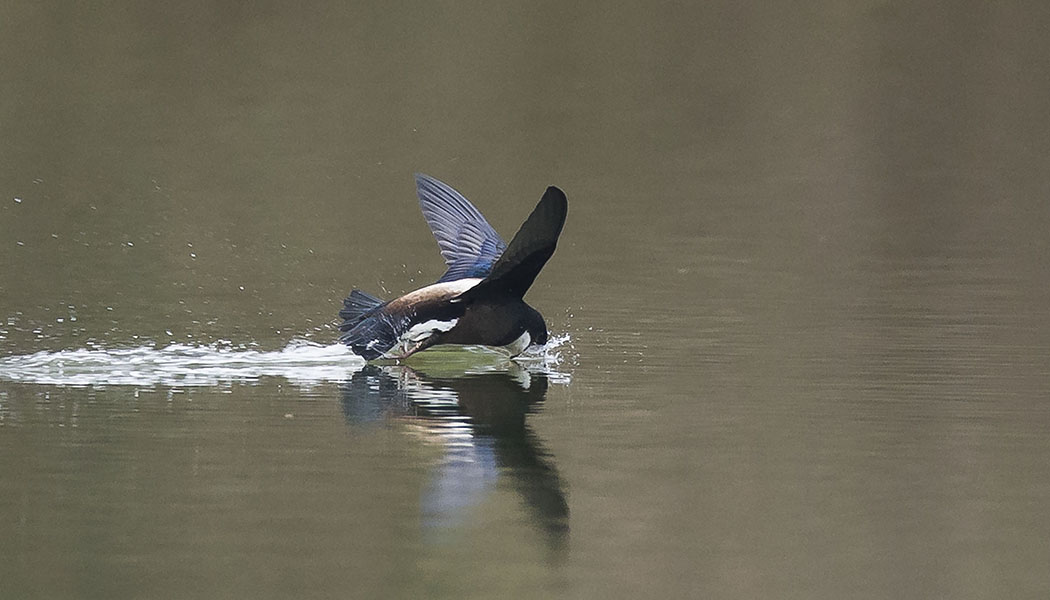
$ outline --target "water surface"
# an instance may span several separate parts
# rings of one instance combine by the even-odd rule
[[[1048,79],[1047,9],[965,2],[945,8],[888,3],[750,8],[731,3],[614,9],[556,4],[263,7],[74,6],[44,2],[0,7],[0,227],[0,593],[12,597],[390,597],[1043,598],[1049,591],[1050,340]],[[526,298],[544,314],[558,345],[518,363],[477,350],[426,353],[405,365],[365,365],[334,344],[338,303],[354,285],[389,298],[437,279],[443,265],[415,202],[412,175],[419,170],[447,181],[473,200],[505,238],[511,236],[548,184],[565,189],[571,206],[561,245]]]

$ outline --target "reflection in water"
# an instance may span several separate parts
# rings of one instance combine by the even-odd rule
[[[522,499],[530,515],[530,522],[544,534],[552,553],[561,555],[568,539],[568,509],[563,484],[551,459],[526,423],[526,416],[544,400],[548,386],[548,375],[514,367],[516,372],[507,371],[443,376],[431,376],[404,366],[383,366],[367,365],[341,386],[343,412],[350,423],[371,422],[388,418],[406,422],[428,442],[436,442],[444,448],[444,456],[434,468],[421,500],[422,520],[427,534],[438,535],[447,530],[467,525],[473,513],[501,483],[510,485]]]

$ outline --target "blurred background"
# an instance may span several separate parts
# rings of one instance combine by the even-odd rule
[[[459,377],[400,370],[347,372],[346,381],[295,385],[275,376],[191,389],[160,383],[79,387],[10,381],[0,363],[0,538],[0,593],[14,597],[298,596],[847,597],[1046,597],[1050,490],[1050,296],[1047,231],[1050,224],[1050,7],[1040,3],[824,2],[770,6],[732,2],[617,6],[546,2],[334,3],[76,3],[43,1],[0,6],[0,358],[88,348],[245,347],[276,353],[296,340],[332,344],[338,305],[353,286],[390,298],[434,281],[444,267],[415,201],[413,172],[425,172],[456,187],[509,239],[549,184],[566,190],[571,208],[559,249],[526,298],[566,341],[557,368]],[[426,524],[442,481],[455,490],[492,489],[433,532]],[[450,418],[476,440],[466,455],[432,428]],[[463,399],[480,395],[520,406],[492,421]],[[460,406],[452,415],[419,407],[436,395]],[[466,475],[444,466],[465,463],[488,466]]]

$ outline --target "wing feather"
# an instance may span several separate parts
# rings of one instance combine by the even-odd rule
[[[486,294],[504,294],[519,298],[523,297],[545,264],[553,254],[567,215],[567,200],[565,195],[558,187],[550,186],[533,211],[523,224],[483,281],[460,295],[458,301],[470,300]]]
[[[454,189],[440,181],[424,174],[416,174],[417,192],[423,214],[439,246],[442,255],[447,265],[447,271],[437,282],[451,281],[469,277],[485,277],[490,272],[493,265],[506,248],[506,243],[471,203]]]

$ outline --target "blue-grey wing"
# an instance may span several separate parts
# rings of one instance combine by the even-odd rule
[[[484,278],[490,273],[493,265],[507,247],[506,243],[471,203],[454,189],[438,180],[423,174],[416,174],[418,196],[423,214],[437,242],[448,269],[438,282],[452,281],[468,277]]]

